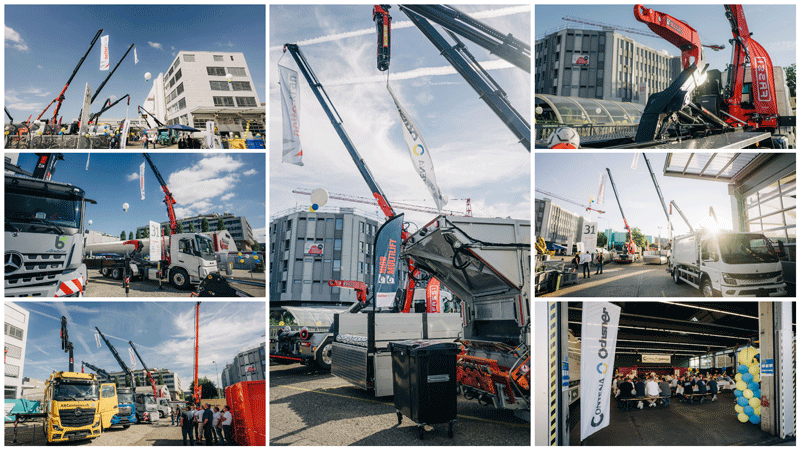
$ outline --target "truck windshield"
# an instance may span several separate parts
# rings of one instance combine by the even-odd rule
[[[760,234],[720,234],[718,238],[722,260],[728,264],[774,263],[779,261],[778,257],[767,238]]]
[[[7,190],[5,194],[5,218],[23,232],[40,233],[70,234],[81,228],[81,200],[74,198],[54,196],[55,197],[44,197],[45,192],[35,195]]]
[[[54,400],[61,401],[70,401],[98,400],[97,384],[89,381],[84,382],[74,381],[63,381],[55,385],[54,392]]]
[[[213,245],[211,239],[205,236],[200,235],[196,235],[196,244],[202,258],[208,260],[215,260],[215,255]]]
[[[148,404],[156,404],[155,398],[152,396],[145,396],[145,403]]]
[[[121,404],[132,404],[134,403],[133,394],[129,393],[118,393],[118,403]]]

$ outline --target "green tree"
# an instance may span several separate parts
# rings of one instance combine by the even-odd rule
[[[133,240],[134,238],[134,233],[131,231],[129,231],[128,236],[128,240]]]
[[[637,247],[642,248],[647,248],[647,242],[645,236],[643,235],[638,227],[632,228],[631,232],[632,238]]]
[[[255,252],[261,251],[261,247],[259,243],[255,240],[253,240],[252,243],[252,247],[253,251],[257,251]]]
[[[123,230],[120,235],[120,240],[126,240],[126,234],[124,230]]]
[[[130,375],[125,375],[125,380],[126,386],[131,387],[132,387],[131,379]]]
[[[170,235],[169,233],[170,229],[167,225],[163,225],[165,226],[162,226],[162,236],[168,236]]]
[[[176,228],[176,232],[177,234],[181,234],[184,233],[183,226],[181,222],[177,222]]]
[[[210,225],[207,218],[203,218],[201,222],[201,232],[209,232],[210,230]]]
[[[115,385],[118,387],[120,387],[120,378],[117,374],[117,376],[115,376]]]
[[[193,233],[195,232],[195,228],[193,223],[189,223],[188,232]]]
[[[791,97],[796,97],[796,64],[793,63],[789,66],[785,68],[787,85],[789,89]]]
[[[597,247],[601,248],[605,248],[606,245],[608,241],[606,236],[604,232],[599,232],[597,236]]]
[[[147,227],[145,227],[142,231],[142,238],[149,238],[149,226]]]
[[[202,391],[201,396],[202,399],[208,399],[217,398],[217,389],[214,383],[206,377],[197,379]],[[189,390],[192,394],[194,391],[194,380],[190,384]]]
[[[162,372],[159,372],[157,378],[157,384],[159,385],[163,385],[165,384]]]
[[[219,217],[217,221],[217,231],[226,230],[223,219],[222,217]]]

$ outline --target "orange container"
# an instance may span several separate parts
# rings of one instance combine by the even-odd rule
[[[245,381],[227,387],[225,391],[226,402],[231,409],[233,417],[233,427],[234,439],[239,446],[266,446],[266,382],[262,381]]]

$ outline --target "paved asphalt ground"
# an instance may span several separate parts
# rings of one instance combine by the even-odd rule
[[[531,432],[530,423],[515,417],[510,411],[499,411],[459,397],[457,422],[455,423],[453,440],[447,438],[447,424],[427,425],[424,440],[418,440],[416,424],[406,417],[399,426],[391,397],[376,398],[327,372],[311,373],[304,365],[270,365],[269,445],[335,446],[354,445],[381,445],[404,446],[434,445],[475,446],[531,446]]]
[[[86,297],[125,297],[126,295],[121,281],[103,277],[98,270],[88,270],[89,281],[85,293]],[[148,281],[131,281],[129,297],[190,297],[193,290],[178,290],[166,282],[161,282],[163,290],[159,290],[158,282]],[[237,283],[232,282],[231,285],[255,297],[265,297],[266,290],[264,286],[256,286],[251,284]],[[264,274],[256,274],[251,282],[264,283]],[[250,281],[250,274],[241,274],[241,280]],[[234,272],[234,276],[240,275]]]
[[[638,262],[626,265],[612,263],[604,265],[603,274],[595,275],[595,269],[591,269],[591,278],[584,279],[582,273],[579,271],[577,284],[568,285],[557,291],[536,297],[703,297],[699,291],[685,284],[676,285],[666,270],[667,265],[645,264]]]
[[[170,426],[171,418],[162,418],[155,424],[140,424],[132,425],[128,429],[114,428],[105,431],[98,437],[94,439],[61,443],[54,445],[65,446],[182,446],[182,435],[179,427]],[[13,444],[14,434],[14,424],[5,424],[4,441],[6,446],[28,445],[45,446],[45,439],[42,428],[43,424],[39,421],[19,425],[17,431],[17,444]]]

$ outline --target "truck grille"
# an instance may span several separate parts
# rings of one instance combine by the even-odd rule
[[[58,283],[60,274],[65,270],[67,253],[31,253],[29,254],[21,254],[22,258],[21,265],[16,269],[6,263],[5,272],[5,282],[6,296],[13,296],[9,289],[39,288],[52,286]],[[6,261],[9,257],[9,253],[20,255],[20,253],[14,252],[6,252]]]
[[[120,406],[118,415],[121,416],[128,416],[131,414],[132,410],[130,406]]]
[[[745,280],[761,280],[774,278],[782,274],[781,270],[776,272],[758,273],[738,274],[740,273],[729,273],[728,275],[736,279]]]
[[[60,409],[59,414],[62,426],[67,427],[80,427],[92,425],[95,417],[95,408],[74,408],[72,409]]]

